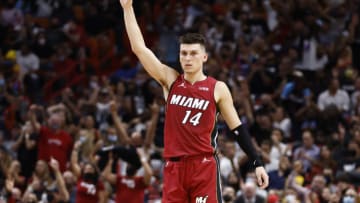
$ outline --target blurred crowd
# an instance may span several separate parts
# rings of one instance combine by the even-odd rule
[[[160,0],[134,1],[135,11],[146,43],[162,61],[180,71],[178,60],[178,37],[185,32],[198,32],[206,36],[209,59],[204,67],[206,74],[226,82],[232,91],[234,102],[243,123],[250,131],[257,150],[261,154],[270,177],[270,186],[264,191],[256,187],[253,171],[244,153],[228,135],[230,131],[219,115],[218,153],[222,183],[223,202],[281,203],[347,203],[360,202],[360,0]],[[81,0],[3,0],[0,5],[0,202],[144,202],[155,203],[161,201],[164,104],[161,87],[149,77],[131,52],[123,23],[122,13],[118,0],[91,1]]]

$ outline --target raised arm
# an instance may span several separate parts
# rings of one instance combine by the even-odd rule
[[[118,114],[117,113],[118,108],[116,103],[114,100],[110,102],[110,109],[111,115],[114,123],[115,129],[116,127],[118,137],[121,143],[125,145],[130,144],[131,142],[131,140],[120,118]]]
[[[26,124],[22,127],[20,135],[16,141],[12,146],[12,149],[16,151],[17,151],[20,146],[24,141],[26,149],[33,149],[36,145],[36,141],[32,139],[31,139],[30,135],[32,132],[31,126],[28,124]]]
[[[29,114],[30,120],[30,122],[35,132],[38,133],[40,130],[41,126],[39,122],[37,120],[35,112],[38,109],[37,106],[34,104],[30,106]]]
[[[12,150],[17,151],[21,144],[23,143],[25,135],[24,131],[22,128],[20,135],[15,142],[11,147]]]
[[[67,106],[70,112],[76,115],[80,115],[80,110],[77,108],[76,103],[77,102],[75,99],[75,101],[71,99],[73,95],[73,93],[71,89],[70,88],[66,88],[62,93],[62,99],[63,103]]]
[[[247,129],[242,125],[234,106],[232,97],[230,91],[224,82],[217,82],[214,95],[222,116],[230,129],[231,129],[232,135],[237,142],[247,155],[253,164],[253,167],[255,167],[255,174],[256,174],[259,186],[263,189],[267,187],[268,185],[269,178],[263,166],[261,159],[256,150],[252,142],[249,134]]]
[[[129,38],[132,50],[138,58],[143,66],[150,76],[154,78],[158,82],[167,90],[169,89],[172,82],[177,78],[178,72],[162,63],[160,61],[150,49],[146,47],[145,42],[138,24],[135,15],[132,4],[132,0],[119,0],[124,12],[124,17],[126,30]]]
[[[116,178],[117,180],[116,174],[112,173],[111,168],[113,164],[113,160],[112,155],[109,155],[109,159],[107,164],[102,173],[103,178],[109,182],[110,184],[115,185],[116,183]]]
[[[145,140],[144,143],[145,151],[146,151],[151,148],[151,146],[153,143],[156,131],[157,124],[158,122],[160,107],[156,102],[155,100],[154,103],[150,105],[151,113],[151,118],[149,122],[147,123],[148,127],[148,129],[146,132]]]
[[[70,166],[71,164],[71,169],[74,174],[77,178],[79,178],[81,174],[81,170],[80,166],[78,162],[78,158],[79,150],[81,144],[78,140],[77,142],[75,142],[71,155]]]
[[[149,185],[152,177],[153,173],[152,169],[148,162],[147,155],[145,153],[143,148],[137,148],[137,153],[140,159],[142,165],[144,169],[144,183],[145,185]]]
[[[58,161],[53,158],[52,157],[49,163],[50,167],[53,169],[56,179],[58,186],[59,192],[59,196],[60,200],[61,200],[65,202],[69,201],[70,197],[68,190],[66,189],[65,182],[59,168],[59,164]]]

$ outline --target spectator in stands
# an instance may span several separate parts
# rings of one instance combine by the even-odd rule
[[[273,78],[275,89],[273,96],[275,98],[279,98],[283,89],[285,84],[287,84],[288,80],[292,77],[290,77],[294,71],[294,65],[292,60],[289,56],[285,56],[281,58],[275,73],[273,73]]]
[[[311,201],[316,202],[321,200],[321,194],[323,190],[326,186],[326,180],[324,176],[319,174],[320,175],[315,175],[312,180],[310,184],[311,193],[310,195]]]
[[[63,173],[63,177],[67,191],[69,192],[69,202],[71,203],[75,203],[76,201],[76,197],[77,189],[76,191],[77,186],[77,182],[76,178],[73,173],[72,171],[68,170]]]
[[[54,189],[54,184],[55,182],[51,174],[49,167],[45,161],[43,160],[38,160],[36,164],[35,169],[29,182],[37,187],[40,185],[44,188],[41,188],[45,190],[50,190]]]
[[[314,138],[312,132],[308,130],[304,130],[302,134],[302,141],[301,145],[296,148],[294,152],[294,160],[299,160],[303,163],[304,171],[308,172],[311,169],[312,163],[316,162],[319,159],[320,149],[314,142]]]
[[[4,7],[1,12],[1,24],[5,26],[11,26],[12,29],[16,30],[20,30],[24,22],[24,16],[22,12],[16,6],[16,1],[14,0],[6,0],[4,3]]]
[[[26,122],[22,127],[20,135],[16,141],[12,146],[12,149],[17,152],[17,158],[19,161],[22,167],[21,174],[25,176],[26,179],[30,178],[34,170],[37,158],[37,144],[36,140],[38,136],[38,135],[34,133],[34,131],[30,122]]]
[[[126,174],[125,176],[116,174],[111,171],[111,167],[113,163],[112,157],[110,157],[109,161],[106,167],[103,172],[103,175],[107,181],[116,186],[116,202],[119,203],[125,202],[132,203],[144,202],[144,195],[145,189],[149,186],[152,174],[152,169],[148,162],[147,156],[142,148],[137,148],[136,150],[140,159],[142,166],[144,170],[144,174],[143,177],[136,176],[137,169],[130,164],[127,165]]]
[[[56,202],[63,201],[65,202],[69,200],[69,194],[67,190],[59,167],[59,163],[54,159],[52,158],[49,163],[49,165],[52,170],[54,174],[55,178],[51,184],[45,181],[38,179],[37,180],[35,176],[33,181],[26,190],[24,196],[24,198],[28,196],[31,196],[27,198],[33,198],[31,194],[35,194],[37,201],[51,202],[52,201]],[[46,174],[50,176],[50,172],[46,162],[43,162],[46,168]]]
[[[297,130],[310,130],[315,132],[319,130],[319,127],[322,116],[321,112],[315,102],[311,101],[309,103],[297,110],[295,116],[293,120],[294,123],[297,123]],[[291,138],[290,140],[293,141],[298,141],[297,137],[293,136],[292,140]]]
[[[115,101],[110,101],[110,112],[116,129],[119,142],[121,145],[115,147],[114,151],[121,159],[131,164],[136,168],[140,168],[141,164],[140,160],[136,152],[136,147],[143,146],[147,153],[151,153],[153,149],[153,140],[155,135],[155,131],[158,120],[159,112],[159,107],[155,100],[150,108],[151,112],[151,116],[149,120],[143,123],[140,121],[135,122],[135,126],[133,130],[127,129],[119,116],[117,112],[118,107]],[[132,133],[127,133],[130,131]]]
[[[42,87],[37,85],[38,81],[40,80],[39,76],[37,72],[40,67],[40,60],[38,56],[32,52],[32,51],[29,45],[25,43],[23,43],[20,49],[16,53],[16,62],[19,66],[19,79],[20,81],[25,83],[28,88],[37,88]],[[26,94],[30,97],[32,96],[29,90],[27,89]]]
[[[303,190],[301,190],[304,185],[304,171],[303,164],[300,160],[296,160],[292,165],[292,170],[287,179],[286,178],[285,189],[285,193],[290,192],[291,192],[291,195],[286,194],[285,199],[287,199],[287,203],[294,202],[295,202],[295,199],[307,199],[309,198],[308,193],[306,194],[302,194]],[[286,198],[290,198],[290,200],[289,200]]]
[[[353,9],[353,10],[350,23],[349,24],[349,39],[351,43],[352,53],[354,57],[352,62],[355,69],[359,70],[360,64],[360,62],[359,57],[355,57],[360,55],[360,24],[359,20],[360,16],[359,11],[360,10],[359,5],[358,6],[359,1],[354,1],[351,8]]]
[[[3,189],[5,182],[5,181],[7,177],[8,169],[11,163],[12,159],[9,153],[5,147],[4,146],[0,146],[0,185]]]
[[[343,203],[352,202],[358,202],[359,200],[359,196],[356,191],[352,188],[350,188],[346,190],[344,196],[341,198]]]
[[[351,109],[353,114],[358,115],[360,110],[359,108],[360,100],[359,95],[360,97],[360,77],[357,77],[354,81],[354,90],[351,94]]]
[[[265,140],[270,140],[272,129],[272,118],[270,112],[263,109],[259,109],[256,113],[255,111],[255,121],[251,127],[250,125],[250,130],[251,134],[254,138],[258,145],[261,145],[261,142]]]
[[[335,105],[340,112],[344,112],[345,113],[349,111],[350,109],[350,99],[348,93],[340,88],[339,80],[335,78],[334,78],[329,81],[328,89],[319,94],[317,105],[318,104],[319,109],[323,111],[324,110],[328,107],[332,105]]]
[[[237,173],[239,172],[231,171],[230,173],[223,182],[226,185],[233,188],[234,190],[238,191],[241,187],[243,185],[243,181],[242,177]]]
[[[74,144],[71,156],[71,169],[73,173],[77,178],[76,189],[76,202],[83,203],[97,203],[97,202],[101,203],[105,203],[105,194],[104,185],[100,178],[100,174],[99,170],[95,164],[88,162],[81,166],[78,161],[78,152],[81,144],[80,140]]]
[[[256,53],[256,48],[258,47],[262,47],[264,46],[264,42],[262,39],[258,39],[257,45],[254,41],[253,48],[255,53],[253,53],[254,55],[252,59],[251,58],[250,70],[249,74],[247,76],[247,80],[249,84],[251,93],[257,96],[258,96],[264,93],[268,93],[271,92],[272,88],[270,88],[272,85],[272,81],[270,76],[269,75],[268,71],[265,66],[265,62],[264,57],[260,56],[261,50],[260,53]]]
[[[291,120],[286,113],[286,111],[283,107],[279,106],[277,106],[272,116],[273,118],[273,127],[281,130],[283,135],[282,138],[286,140],[290,140],[291,136]]]
[[[279,164],[279,166],[277,170],[274,170],[269,172],[269,176],[270,180],[268,189],[278,191],[280,194],[281,192],[281,191],[285,189],[285,183],[288,176],[291,171],[291,165],[288,157],[284,156],[282,156],[278,164]]]
[[[49,41],[48,37],[44,31],[40,31],[36,36],[36,38],[32,44],[31,47],[32,51],[33,49],[34,54],[38,56],[40,61],[39,68],[40,70],[44,70],[47,75],[48,75],[51,70],[54,70],[52,69],[53,63],[52,65],[51,57],[53,57],[54,53],[54,49]]]
[[[242,192],[242,194],[238,197],[236,198],[235,203],[245,203],[249,202],[260,203],[265,203],[265,198],[257,194],[256,193],[257,188],[255,184],[254,183],[250,181],[251,182],[246,182],[241,190]]]
[[[47,125],[41,125],[37,120],[35,112],[41,108],[35,104],[30,107],[30,121],[33,129],[39,135],[37,144],[38,148],[38,159],[46,161],[52,157],[58,161],[60,166],[60,171],[65,171],[67,162],[69,161],[70,155],[72,148],[73,143],[72,138],[64,129],[65,125],[65,110],[63,105],[54,106],[51,109],[55,112],[51,112],[47,121]]]
[[[334,191],[336,192],[331,191],[329,187],[324,187],[321,196],[321,201],[325,202],[334,203],[339,202],[341,198],[341,194],[339,194],[339,191]]]
[[[223,179],[228,179],[228,177],[230,174],[231,173],[235,173],[235,175],[239,177],[239,161],[240,161],[239,157],[239,153],[237,153],[237,151],[235,143],[233,141],[227,140],[224,144],[224,148],[222,154],[223,156],[220,157],[220,172]]]
[[[224,187],[222,191],[223,196],[222,197],[222,198],[224,202],[225,203],[233,203],[236,198],[236,194],[234,188],[230,187]]]
[[[283,131],[279,129],[276,128],[272,130],[271,137],[271,144],[268,155],[269,161],[269,163],[265,166],[267,171],[278,170],[279,164],[280,161],[282,156],[290,155],[288,154],[291,153],[291,148],[282,142],[283,135]]]
[[[26,181],[25,177],[20,174],[21,170],[22,170],[22,166],[18,160],[13,160],[11,163],[9,168],[8,169],[7,175],[7,179],[9,179],[13,181],[15,187],[21,189],[19,190],[24,191],[26,188]]]
[[[148,199],[148,202],[159,203],[161,202],[162,193],[162,189],[163,185],[162,186],[163,178],[162,176],[163,172],[163,167],[165,163],[161,160],[159,154],[155,155],[155,154],[152,156],[150,156],[150,165],[152,169],[153,173],[152,180],[151,178],[150,184],[147,190],[147,193],[145,199]]]
[[[91,94],[90,100],[85,102],[86,105],[95,105],[96,109],[95,116],[95,120],[99,130],[101,134],[109,125],[108,119],[110,118],[110,103],[114,98],[115,100],[114,94],[111,87],[110,86],[108,79],[103,77],[101,81],[105,84],[102,86],[98,85],[94,87],[93,91]]]
[[[320,147],[320,150],[319,159],[312,163],[312,166],[311,173],[316,174],[322,174],[327,176],[327,182],[331,182],[333,180],[335,173],[336,175],[337,161],[339,160],[334,160],[331,155],[331,151],[329,147],[326,145],[324,145]]]
[[[353,183],[357,183],[360,181],[359,177],[359,173],[357,170],[360,166],[360,148],[358,143],[353,140],[349,140],[349,141],[346,146],[342,152],[342,157],[338,162],[338,169],[339,173],[336,175],[340,177],[345,177],[345,179],[352,182]]]
[[[83,117],[82,117],[80,122],[82,126],[78,133],[76,140],[81,142],[81,148],[79,153],[82,161],[91,161],[95,153],[100,147],[101,141],[100,137],[101,135],[99,131],[95,127],[95,121],[93,117],[94,116],[88,115]]]
[[[280,96],[282,103],[282,104],[288,113],[291,119],[292,118],[293,118],[297,110],[304,106],[311,101],[311,90],[306,86],[306,82],[304,76],[304,74],[300,71],[297,70],[292,73],[292,79],[287,82],[283,88]]]

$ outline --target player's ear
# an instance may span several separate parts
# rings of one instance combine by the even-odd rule
[[[208,54],[206,52],[203,57],[203,62],[206,62],[208,59]]]

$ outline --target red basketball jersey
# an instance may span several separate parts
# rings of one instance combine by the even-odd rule
[[[213,153],[216,146],[216,138],[217,134],[216,125],[216,117],[217,111],[214,96],[214,89],[217,81],[213,77],[208,77],[204,80],[196,82],[192,84],[185,80],[183,75],[180,75],[171,86],[167,99],[165,119],[164,142],[165,146],[164,151],[164,157],[188,156],[209,153]]]

